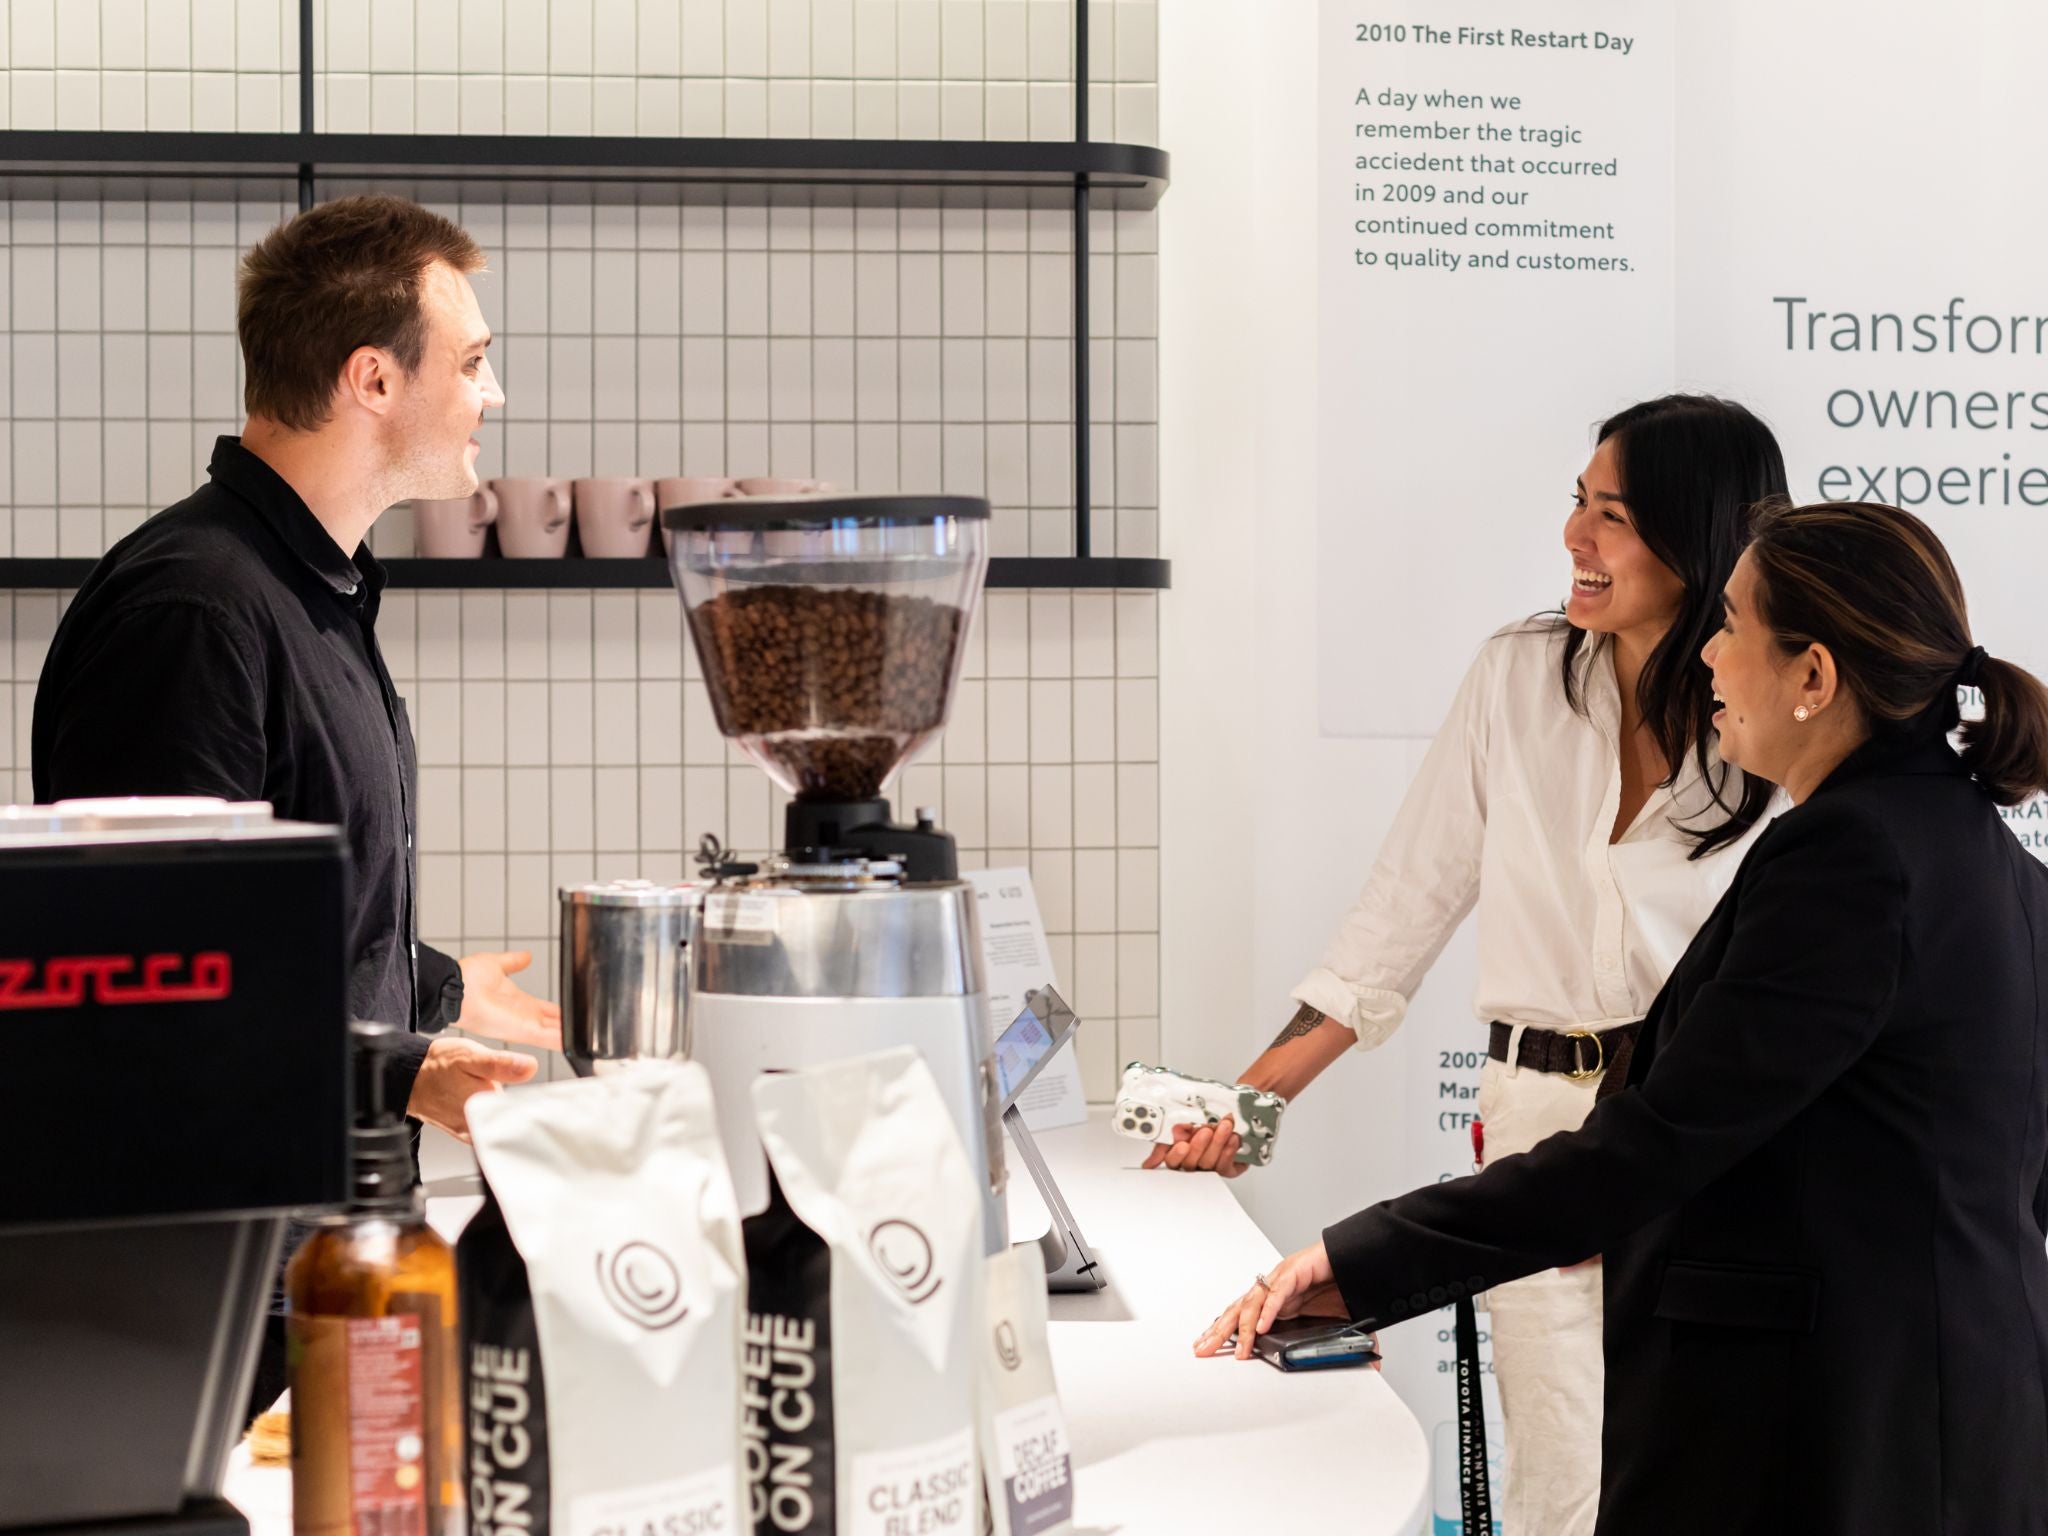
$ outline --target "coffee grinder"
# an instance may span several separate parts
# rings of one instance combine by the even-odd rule
[[[718,884],[705,894],[690,955],[689,1054],[708,1069],[742,1213],[765,1209],[768,1179],[749,1088],[758,1075],[908,1044],[919,1051],[935,1074],[982,1187],[987,1252],[1007,1244],[1001,1121],[985,1013],[985,987],[974,890],[959,878],[954,840],[921,811],[911,825],[894,822],[884,784],[945,725],[986,568],[987,502],[965,497],[866,495],[722,500],[665,509],[672,567],[720,730],[790,795],[782,851],[760,863],[736,864],[707,839],[704,873]]]

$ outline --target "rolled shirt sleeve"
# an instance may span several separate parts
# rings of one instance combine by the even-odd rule
[[[1481,652],[1468,671],[1382,845],[1364,890],[1342,920],[1319,965],[1292,991],[1292,997],[1355,1031],[1361,1050],[1382,1045],[1401,1024],[1413,994],[1477,898],[1486,830],[1486,758],[1504,640],[1497,635]]]

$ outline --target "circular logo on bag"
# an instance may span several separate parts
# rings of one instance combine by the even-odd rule
[[[598,1281],[606,1301],[626,1319],[651,1331],[666,1329],[688,1315],[681,1276],[674,1262],[660,1249],[638,1240],[626,1243],[608,1255],[600,1250],[596,1262]]]
[[[935,1259],[932,1245],[920,1228],[905,1219],[890,1219],[879,1224],[869,1233],[868,1246],[871,1255],[889,1278],[913,1304],[922,1304],[938,1292],[944,1282],[934,1274]]]
[[[999,1361],[1007,1371],[1015,1371],[1020,1367],[1022,1358],[1013,1327],[1009,1320],[1005,1319],[999,1322],[994,1332],[994,1340]]]

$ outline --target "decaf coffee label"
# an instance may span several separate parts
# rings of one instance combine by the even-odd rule
[[[797,1219],[771,1175],[770,1207],[743,1223],[749,1279],[749,1313],[744,1327],[741,1361],[742,1451],[750,1521],[757,1536],[834,1536],[835,1477],[830,1319],[831,1257],[826,1242]]]
[[[849,1516],[844,1529],[852,1536],[978,1536],[980,1511],[973,1430],[967,1429],[918,1445],[852,1456]]]
[[[995,1417],[997,1471],[1008,1510],[1010,1536],[1034,1536],[1072,1518],[1073,1506],[1072,1466],[1063,1411],[1056,1397],[1047,1396],[1002,1412]]]

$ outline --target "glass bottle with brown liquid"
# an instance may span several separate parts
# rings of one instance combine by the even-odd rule
[[[320,1225],[293,1256],[286,1273],[294,1523],[296,1536],[460,1536],[463,1505],[456,1268],[453,1247],[427,1225],[402,1117],[384,1104],[385,1066],[396,1034],[389,1025],[354,1024],[355,1110],[351,1141],[353,1191],[347,1213]]]

